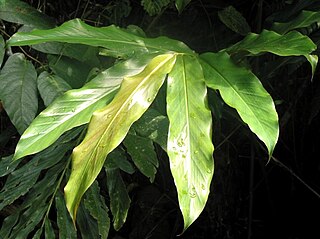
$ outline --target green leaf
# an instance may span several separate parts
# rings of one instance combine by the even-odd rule
[[[316,55],[305,55],[306,59],[307,59],[311,66],[312,74],[312,79],[315,73],[316,68],[318,63],[318,56]]]
[[[12,158],[13,155],[12,155],[5,157],[1,158],[0,165],[0,177],[3,177],[13,172],[16,168],[20,162],[22,160],[19,160],[13,161]]]
[[[132,134],[129,133],[126,137],[124,141],[124,144],[134,163],[140,171],[143,174],[150,179],[151,182],[153,182],[155,178],[159,164],[156,153],[154,148],[153,143],[150,139]]]
[[[264,30],[259,34],[251,33],[248,35],[241,41],[226,49],[229,54],[242,53],[249,56],[256,56],[267,52],[272,53],[276,55],[283,56],[303,56],[309,54],[316,49],[316,45],[307,37],[298,32],[294,31],[288,33],[284,35],[281,35],[272,31]]]
[[[106,173],[107,177],[107,184],[110,200],[110,209],[112,213],[113,217],[113,225],[115,230],[119,230],[122,227],[126,220],[130,205],[131,201],[120,173],[119,169],[109,169],[108,164],[105,168]]]
[[[126,152],[120,147],[117,147],[116,149],[111,152],[108,156],[106,160],[106,162],[108,165],[108,169],[114,168],[115,169],[120,169],[125,172],[129,174],[133,174],[135,171],[135,169],[131,162],[128,160]]]
[[[10,119],[17,129],[20,134],[22,134],[35,117],[38,108],[37,89],[36,83],[37,75],[36,71],[32,63],[26,60],[23,54],[17,53],[8,58],[1,72],[0,77],[0,98],[2,101],[3,106],[10,118]]]
[[[150,16],[159,15],[164,7],[166,7],[170,2],[170,0],[141,0],[141,5],[143,6],[145,10]]]
[[[29,33],[17,33],[10,38],[6,43],[10,46],[32,45],[50,41],[53,41],[71,43],[78,43],[87,45],[104,47],[108,51],[110,56],[126,58],[139,54],[159,54],[171,52],[193,53],[184,43],[164,37],[152,38],[144,38],[131,33],[131,32],[120,28],[113,25],[105,27],[93,27],[84,23],[78,19],[73,20],[69,21],[56,28],[48,30],[35,30]]]
[[[186,230],[198,217],[204,208],[209,194],[211,181],[213,174],[213,147],[211,139],[212,123],[211,114],[208,108],[207,101],[207,91],[201,67],[196,57],[179,55],[175,65],[168,77],[167,96],[167,112],[169,120],[169,130],[167,150],[169,157],[171,170],[178,193],[178,198],[184,221],[184,230]]]
[[[192,1],[190,0],[175,0],[175,4],[178,11],[180,13],[183,11],[187,4],[188,4]]]
[[[62,96],[65,91],[71,90],[71,86],[65,81],[61,78],[57,76],[44,71],[38,77],[37,81],[38,89],[42,99],[43,99],[45,106],[47,106],[51,104],[57,97]]]
[[[21,24],[23,24],[33,26],[38,28],[41,29],[51,28],[55,26],[55,23],[53,19],[44,14],[22,1],[18,0],[1,0],[0,3],[0,19],[10,22]]]
[[[50,219],[46,218],[45,221],[45,238],[48,239],[55,239],[55,236],[54,231],[52,227],[52,225]]]
[[[77,230],[78,228],[81,234],[81,238],[84,239],[100,238],[99,234],[98,227],[96,220],[90,215],[89,211],[85,208],[83,203],[81,203],[79,207],[77,218]]]
[[[81,62],[77,60],[62,56],[54,55],[49,55],[47,56],[48,60],[50,69],[54,72],[54,74],[60,77],[66,81],[72,88],[79,88],[83,86],[92,67],[91,67],[85,63]]]
[[[247,35],[250,31],[251,33],[251,29],[246,20],[242,15],[241,13],[236,10],[233,6],[230,6],[218,12],[219,19],[230,29],[235,32],[241,35]]]
[[[0,37],[0,68],[3,62],[3,60],[5,53],[5,43],[3,38],[1,34]]]
[[[84,204],[86,208],[90,213],[93,218],[96,219],[98,225],[99,235],[103,238],[107,238],[109,233],[110,225],[110,220],[108,214],[108,209],[105,203],[104,199],[100,194],[100,189],[97,181],[95,181],[88,190],[85,196],[84,200]]]
[[[45,110],[38,115],[21,137],[16,148],[14,159],[17,159],[32,154],[36,153],[48,147],[54,142],[66,131],[77,126],[82,125],[89,122],[93,112],[97,109],[101,108],[112,99],[119,87],[121,82],[124,77],[136,74],[142,70],[149,58],[145,56],[145,58],[134,59],[119,63],[100,74],[80,89],[72,90],[68,91],[62,96],[58,98]]]
[[[67,239],[77,238],[77,234],[74,226],[67,210],[64,199],[62,193],[58,191],[55,197],[55,203],[57,211],[57,222],[59,230],[59,238],[69,238]]]
[[[279,33],[280,34],[284,34],[290,31],[302,28],[308,27],[315,23],[319,24],[320,22],[320,12],[304,11],[302,11],[299,15],[292,20],[288,22],[275,22],[272,27],[271,30],[272,30]]]
[[[167,145],[168,129],[169,125],[169,121],[167,117],[163,115],[161,115],[158,111],[151,108],[149,108],[138,121],[133,124],[133,127],[137,134],[143,137],[151,139],[153,141],[158,144],[166,151]]]
[[[236,109],[241,118],[258,137],[267,147],[270,157],[277,142],[279,133],[278,118],[274,103],[271,97],[263,87],[260,81],[252,72],[245,68],[235,64],[227,53],[222,52],[220,53],[206,53],[201,56],[202,61],[201,61],[207,86],[211,88],[219,91],[222,98],[228,105]]]
[[[142,72],[134,76],[126,77],[123,81],[120,89],[118,93],[110,104],[103,108],[94,112],[93,116],[88,127],[88,131],[82,143],[73,150],[72,159],[72,169],[70,177],[65,189],[65,196],[68,209],[74,221],[76,217],[76,212],[82,196],[93,182],[99,173],[108,154],[119,145],[126,135],[132,123],[139,119],[151,104],[164,81],[167,73],[170,72],[175,60],[175,54],[168,54],[154,57]]]

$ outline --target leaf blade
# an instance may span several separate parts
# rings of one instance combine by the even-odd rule
[[[119,87],[123,77],[139,73],[149,60],[149,57],[139,58],[139,59],[122,62],[112,67],[101,73],[95,78],[83,87],[79,89],[69,91],[55,101],[46,109],[38,115],[21,137],[16,148],[14,159],[18,159],[27,155],[36,153],[48,147],[54,142],[66,131],[83,124],[88,123],[92,114],[96,109],[101,108],[107,103],[110,102]]]
[[[151,104],[164,81],[166,75],[171,69],[175,59],[175,55],[171,54],[167,54],[158,56],[151,60],[144,70],[137,75],[131,77],[125,78],[118,93],[111,103],[104,108],[95,112],[89,125],[87,135],[80,145],[73,150],[72,159],[72,171],[68,182],[65,188],[65,196],[68,209],[74,221],[76,216],[76,212],[82,196],[97,176],[102,168],[105,158],[111,151],[119,145],[124,138],[133,122],[140,118],[143,113]]]
[[[186,230],[198,217],[203,210],[209,194],[211,181],[213,174],[213,146],[211,141],[212,121],[211,114],[208,108],[207,101],[207,89],[205,84],[201,67],[197,60],[189,56],[182,56],[177,58],[177,63],[168,76],[167,97],[167,113],[170,122],[167,149],[169,157],[171,171],[177,188],[179,204],[184,220],[184,230]]]
[[[272,98],[264,88],[256,76],[250,71],[235,64],[227,53],[222,52],[220,53],[206,53],[201,56],[201,63],[203,67],[207,86],[211,88],[219,91],[224,101],[230,106],[236,109],[244,122],[248,124],[249,128],[262,140],[267,147],[269,155],[271,155],[278,139],[279,131],[278,116]]]
[[[3,106],[8,114],[12,122],[15,126],[20,134],[22,134],[32,121],[37,113],[38,108],[37,89],[36,82],[37,74],[35,69],[31,62],[27,61],[22,53],[17,53],[9,57],[0,74],[0,97],[2,101]]]

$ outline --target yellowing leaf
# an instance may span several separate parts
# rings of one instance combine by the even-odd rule
[[[207,91],[201,66],[196,58],[188,56],[178,56],[174,67],[168,77],[167,100],[167,113],[170,120],[167,150],[169,157],[171,170],[178,193],[178,198],[184,221],[184,230],[186,230],[198,217],[204,208],[209,194],[211,181],[213,174],[213,147],[211,139],[212,123],[211,113],[208,108],[207,101]]]
[[[81,144],[74,149],[72,156],[72,169],[70,177],[65,189],[65,195],[67,207],[74,221],[75,219],[78,206],[83,195],[93,182],[99,173],[104,163],[106,156],[122,142],[132,124],[139,119],[151,104],[164,81],[167,75],[171,70],[176,58],[174,54],[165,54],[154,57],[142,72],[135,76],[124,78],[123,82],[118,93],[110,104],[94,113],[89,125],[87,134]]]

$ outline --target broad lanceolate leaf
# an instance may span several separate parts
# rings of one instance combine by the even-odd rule
[[[55,24],[54,20],[50,18],[46,15],[37,10],[26,3],[22,1],[18,0],[1,0],[0,3],[0,19],[11,22],[28,25],[30,26],[34,26],[40,29],[42,29],[51,28],[55,26]]]
[[[38,107],[37,90],[36,80],[37,78],[37,73],[32,63],[26,60],[23,54],[17,53],[11,56],[10,56],[3,68],[0,75],[0,98],[4,107],[10,118],[12,122],[15,126],[21,135],[34,118],[37,112]]]
[[[68,182],[65,188],[65,196],[68,209],[74,220],[76,216],[76,212],[82,196],[96,178],[100,171],[107,155],[121,143],[133,123],[138,120],[151,104],[164,81],[167,73],[169,73],[175,61],[175,54],[166,54],[155,57],[146,67],[142,72],[134,76],[125,78],[118,93],[111,103],[104,108],[95,112],[89,125],[87,135],[81,144],[74,149],[72,157],[72,171]]]
[[[272,98],[264,88],[259,80],[252,72],[245,68],[234,64],[230,57],[227,53],[222,52],[220,53],[206,53],[201,56],[201,64],[203,68],[206,84],[211,88],[219,91],[224,101],[230,106],[236,109],[244,122],[248,124],[249,128],[264,142],[268,149],[269,155],[271,155],[273,151],[277,141],[279,133],[278,118]]]
[[[51,41],[71,43],[78,43],[87,45],[104,47],[109,51],[109,55],[112,56],[125,58],[130,57],[136,54],[156,53],[157,54],[172,52],[176,52],[193,53],[184,43],[164,37],[152,38],[144,38],[136,35],[127,30],[122,29],[112,25],[107,27],[93,27],[82,22],[78,19],[74,19],[63,24],[59,27],[48,30],[35,30],[29,33],[17,33],[8,40],[7,44],[12,46],[31,45]]]
[[[41,73],[38,77],[37,81],[38,89],[42,99],[43,99],[45,106],[47,106],[51,104],[56,98],[64,94],[65,91],[71,90],[71,86],[65,81],[61,78],[55,75],[47,73],[46,71]]]
[[[93,218],[96,219],[98,225],[99,235],[103,238],[107,238],[109,233],[110,225],[110,220],[108,214],[108,209],[105,203],[104,199],[100,194],[100,189],[97,181],[95,181],[89,189],[85,195],[84,204],[86,208],[90,213]]]
[[[138,59],[134,59],[119,63],[100,74],[80,89],[72,90],[68,91],[62,96],[58,98],[46,109],[38,115],[21,137],[16,149],[14,158],[16,159],[39,152],[52,144],[56,140],[66,131],[77,126],[87,123],[95,110],[101,108],[112,99],[119,88],[121,82],[124,77],[136,74],[140,72],[148,61],[150,59],[142,57]]]
[[[274,31],[279,33],[280,34],[284,34],[292,30],[308,27],[315,23],[319,23],[320,21],[320,12],[304,11],[302,11],[297,17],[292,20],[288,22],[275,22],[272,27],[271,29]]]
[[[207,101],[207,90],[202,71],[201,66],[196,58],[189,56],[178,56],[174,67],[168,77],[167,96],[167,111],[170,123],[169,130],[167,150],[169,157],[171,170],[178,193],[179,204],[184,218],[184,230],[188,228],[198,217],[204,208],[209,194],[211,181],[214,167],[213,162],[213,147],[211,139],[212,123],[211,113],[208,108]]]
[[[316,49],[316,45],[307,37],[298,32],[294,31],[288,33],[284,35],[281,35],[272,31],[264,30],[259,34],[251,33],[244,38],[243,40],[226,49],[230,54],[239,53],[243,53],[249,56],[255,56],[260,54],[269,52],[281,56],[297,56],[309,54]]]

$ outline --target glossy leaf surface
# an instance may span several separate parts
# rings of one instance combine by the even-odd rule
[[[249,128],[264,142],[268,149],[269,155],[271,155],[277,142],[279,133],[278,118],[272,98],[264,88],[259,80],[252,72],[245,68],[235,64],[227,53],[222,52],[220,53],[206,53],[201,56],[201,64],[204,70],[204,74],[208,87],[219,91],[223,100],[230,106],[236,109],[243,121],[248,124]]]
[[[179,12],[180,13],[182,12],[184,8],[188,5],[191,0],[175,0],[175,4],[177,9]]]
[[[168,77],[167,94],[167,112],[169,119],[169,131],[167,149],[170,161],[170,167],[178,193],[179,204],[184,220],[184,230],[190,226],[198,217],[204,208],[209,194],[211,181],[214,167],[213,162],[213,147],[211,139],[212,123],[211,114],[208,108],[207,101],[207,91],[201,67],[197,59],[189,56],[178,56],[174,67]]]
[[[74,220],[76,216],[76,212],[83,194],[88,189],[99,173],[107,155],[121,143],[133,123],[138,120],[151,104],[164,81],[167,73],[170,72],[175,60],[175,54],[167,54],[158,56],[151,60],[144,70],[135,76],[127,77],[123,80],[120,90],[110,104],[94,113],[92,118],[88,127],[88,131],[82,143],[73,150],[72,159],[72,169],[70,177],[65,189],[65,196],[68,209]]]
[[[193,53],[184,43],[164,37],[152,38],[144,38],[131,33],[130,31],[114,26],[113,25],[99,28],[88,25],[78,19],[69,21],[56,28],[48,30],[35,30],[29,33],[17,33],[11,37],[7,43],[12,46],[30,45],[53,41],[71,43],[78,43],[87,45],[104,47],[110,56],[126,58],[130,57],[136,54],[150,54],[154,53],[158,54],[172,52],[180,52]]]
[[[32,63],[26,60],[24,55],[20,53],[17,53],[9,57],[0,74],[0,98],[4,107],[12,122],[17,129],[20,134],[22,134],[32,121],[36,115],[38,107],[37,90],[37,86],[36,81],[37,77],[37,73]]]
[[[49,107],[39,114],[22,136],[17,146],[15,154],[15,159],[28,155],[36,153],[44,149],[50,145],[62,135],[66,131],[77,126],[87,123],[95,110],[101,108],[112,99],[119,88],[123,78],[126,76],[136,74],[142,70],[149,58],[141,58],[138,60],[131,60],[117,64],[100,74],[80,89],[72,90],[68,91],[62,96],[56,99]]]

